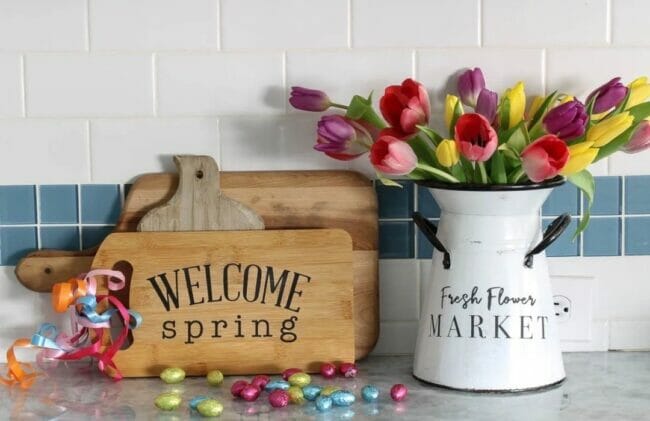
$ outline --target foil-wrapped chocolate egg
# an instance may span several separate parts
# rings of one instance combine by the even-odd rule
[[[303,389],[298,386],[291,386],[287,391],[291,403],[294,404],[299,404],[297,405],[303,404],[306,400],[304,396]]]
[[[375,402],[378,400],[379,392],[378,388],[372,385],[367,385],[363,387],[361,391],[361,395],[364,401],[369,402]]]
[[[176,393],[162,393],[155,398],[154,403],[156,407],[162,410],[166,411],[170,411],[174,410],[180,406],[182,399],[180,395]]]
[[[212,386],[217,386],[221,385],[224,379],[223,373],[221,371],[217,370],[211,370],[206,376],[208,384]]]
[[[239,395],[241,398],[249,402],[256,401],[260,394],[260,389],[256,386],[252,384],[249,384],[242,389]]]
[[[251,384],[257,387],[261,390],[263,390],[270,380],[270,377],[266,375],[257,375],[252,379]]]
[[[330,396],[332,403],[336,406],[349,406],[354,403],[356,399],[353,393],[349,391],[345,390],[340,390],[333,392]]]
[[[301,372],[297,373],[295,373],[289,377],[288,381],[289,381],[290,385],[295,386],[301,387],[301,388],[311,383],[311,378],[309,374]]]
[[[317,397],[315,403],[317,410],[322,412],[330,410],[333,404],[332,399],[328,396],[324,396],[322,395]]]
[[[206,396],[198,396],[193,398],[192,398],[189,403],[190,408],[194,410],[196,410],[199,403],[209,398]]]
[[[405,399],[408,393],[408,390],[406,386],[402,384],[396,384],[391,388],[390,393],[391,397],[394,401],[399,402]]]
[[[231,386],[231,394],[235,397],[239,397],[242,390],[247,386],[248,386],[248,382],[244,380],[236,380]]]
[[[303,387],[302,391],[305,398],[306,399],[310,401],[314,401],[320,394],[322,388],[321,387],[316,385],[311,384],[304,387]]]
[[[304,371],[298,368],[288,368],[282,372],[282,376],[284,380],[288,381],[289,377],[294,374],[297,373],[303,372]]]
[[[287,381],[281,380],[279,380],[275,379],[277,380],[272,380],[267,383],[265,387],[266,392],[271,392],[275,390],[283,390],[285,391],[289,389],[290,385]]]
[[[322,396],[329,396],[336,391],[341,390],[341,387],[329,385],[321,389],[320,394]]]
[[[324,378],[329,379],[334,378],[336,375],[336,367],[334,364],[330,363],[322,363],[320,369],[320,373]]]
[[[224,409],[222,404],[218,400],[214,399],[206,399],[202,401],[197,405],[197,411],[204,417],[217,417],[221,415]]]
[[[342,363],[339,367],[339,371],[344,377],[348,378],[352,378],[356,377],[357,373],[357,369],[356,364],[352,363]]]
[[[289,402],[290,398],[288,394],[285,390],[277,389],[270,393],[268,399],[270,404],[275,408],[279,408],[287,406]]]
[[[161,380],[168,384],[173,384],[182,382],[185,378],[185,372],[182,368],[176,367],[168,367],[163,370],[160,374]]]

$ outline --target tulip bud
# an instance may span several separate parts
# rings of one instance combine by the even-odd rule
[[[459,153],[454,140],[444,139],[438,145],[435,151],[436,158],[441,165],[448,168],[456,164],[459,160]]]
[[[537,113],[544,102],[546,98],[542,96],[535,96],[531,102],[527,115],[527,119],[531,120],[534,118],[536,113]]]
[[[474,70],[470,69],[462,73],[458,78],[457,88],[461,100],[463,104],[475,108],[477,105],[477,101],[480,93],[485,87],[485,82],[483,74],[480,68],[475,68]]]
[[[588,117],[584,105],[577,100],[572,101],[563,103],[550,110],[545,116],[543,120],[543,126],[547,133],[554,134],[565,140],[575,139],[585,133],[585,127]]]
[[[331,106],[331,101],[325,92],[318,90],[316,90],[293,86],[291,90],[289,101],[294,108],[307,111],[313,111],[317,112],[326,110]]]
[[[373,166],[381,173],[392,175],[405,175],[410,173],[416,168],[417,162],[417,157],[408,143],[390,135],[384,135],[379,137],[372,147],[370,153],[370,160]]]
[[[475,113],[469,113],[459,117],[455,127],[455,139],[457,148],[464,157],[471,161],[483,162],[488,160],[495,151],[498,143],[497,134],[486,118],[479,114]]]
[[[592,147],[594,142],[582,142],[577,144],[569,146],[569,160],[559,173],[563,175],[568,176],[577,173],[587,168],[594,160],[598,154],[598,149]]]
[[[494,122],[497,113],[498,97],[497,93],[484,88],[480,93],[478,97],[476,106],[475,111],[480,114],[484,116],[490,123]]]
[[[569,150],[565,142],[554,135],[549,134],[539,138],[525,148],[521,153],[522,167],[529,179],[534,182],[540,182],[555,177],[566,164],[569,158]]]
[[[366,128],[361,124],[344,116],[336,115],[329,115],[322,117],[318,123],[317,134],[317,142],[314,149],[324,153],[332,158],[340,160],[350,160],[355,158],[368,151],[372,142],[372,137]]]
[[[632,154],[640,152],[650,148],[650,122],[644,120],[639,124],[628,142],[621,149],[624,153]]]
[[[519,81],[512,89],[506,89],[505,96],[509,101],[509,127],[513,127],[523,120],[526,102],[524,83]]]
[[[458,114],[462,114],[463,110],[458,97],[454,95],[447,94],[445,102],[445,106],[444,117],[446,126],[452,131],[452,124],[454,123],[454,119],[458,117]],[[457,111],[460,110],[460,113]]]
[[[592,92],[587,98],[586,102],[587,104],[593,99],[594,103],[592,111],[595,115],[607,111],[616,106],[626,97],[628,88],[623,85],[620,81],[621,77],[616,77]]]
[[[650,96],[650,84],[648,84],[648,77],[639,77],[630,83],[628,87],[630,90],[630,94],[626,106],[626,110],[641,103],[647,100]]]
[[[588,129],[585,140],[594,142],[594,147],[599,148],[607,144],[628,129],[633,124],[634,118],[629,112],[623,112],[614,116],[601,121]]]
[[[379,104],[382,115],[390,125],[395,135],[401,139],[405,139],[413,136],[418,131],[417,126],[427,124],[429,120],[430,106],[428,94],[425,87],[417,81],[409,78],[403,81],[401,85],[392,85],[387,87],[381,99]]]

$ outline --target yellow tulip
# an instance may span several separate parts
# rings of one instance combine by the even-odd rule
[[[577,173],[587,168],[594,160],[598,154],[598,149],[593,147],[594,142],[586,141],[568,147],[569,151],[569,159],[566,164],[560,172],[561,175],[568,176]]]
[[[594,142],[593,146],[599,148],[607,144],[626,130],[633,124],[634,118],[629,112],[623,112],[619,114],[601,121],[592,127],[588,129],[586,136],[586,142]]]
[[[575,97],[570,95],[564,95],[559,101],[559,105],[572,101],[576,98]]]
[[[543,103],[545,99],[545,97],[541,96],[535,96],[532,101],[528,111],[528,119],[532,119],[535,115]]]
[[[444,115],[446,127],[451,129],[451,126],[455,111],[457,105],[460,107],[462,114],[462,104],[460,104],[458,96],[447,94],[445,102],[445,110]]]
[[[505,93],[505,97],[508,98],[510,107],[509,114],[509,127],[513,127],[519,123],[523,119],[525,110],[526,100],[524,86],[523,82],[518,82],[513,88],[507,89]]]
[[[436,158],[441,165],[448,168],[456,164],[459,160],[459,153],[455,141],[449,139],[445,139],[440,142],[435,151]]]
[[[629,90],[629,98],[625,108],[628,109],[634,106],[646,101],[650,96],[650,84],[648,84],[648,78],[644,76],[645,77],[640,77],[631,82],[628,86]]]

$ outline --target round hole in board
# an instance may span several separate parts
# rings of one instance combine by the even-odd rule
[[[45,274],[49,274],[48,275],[52,273],[52,268],[48,266],[49,267],[45,267],[44,272]]]
[[[197,170],[195,173],[196,178],[198,179],[202,179],[204,175],[202,170]]]

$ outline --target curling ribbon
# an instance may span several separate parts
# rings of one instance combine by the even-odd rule
[[[7,352],[7,360],[8,370],[7,377],[0,376],[0,383],[9,386],[16,384],[25,389],[29,388],[40,373],[35,372],[29,364],[18,362],[15,353],[16,348],[37,348],[41,350],[35,359],[39,365],[46,360],[61,361],[77,360],[88,357],[97,359],[99,370],[116,381],[123,377],[113,359],[128,337],[129,331],[137,328],[143,322],[140,314],[125,307],[116,297],[108,295],[96,295],[97,285],[96,276],[107,276],[107,289],[114,292],[125,287],[125,276],[119,271],[98,269],[66,281],[55,284],[52,291],[52,305],[57,312],[69,311],[73,334],[69,335],[58,331],[57,327],[50,323],[43,323],[31,339],[17,339]],[[110,332],[110,320],[118,314],[122,321],[122,328],[116,338],[112,338]]]

